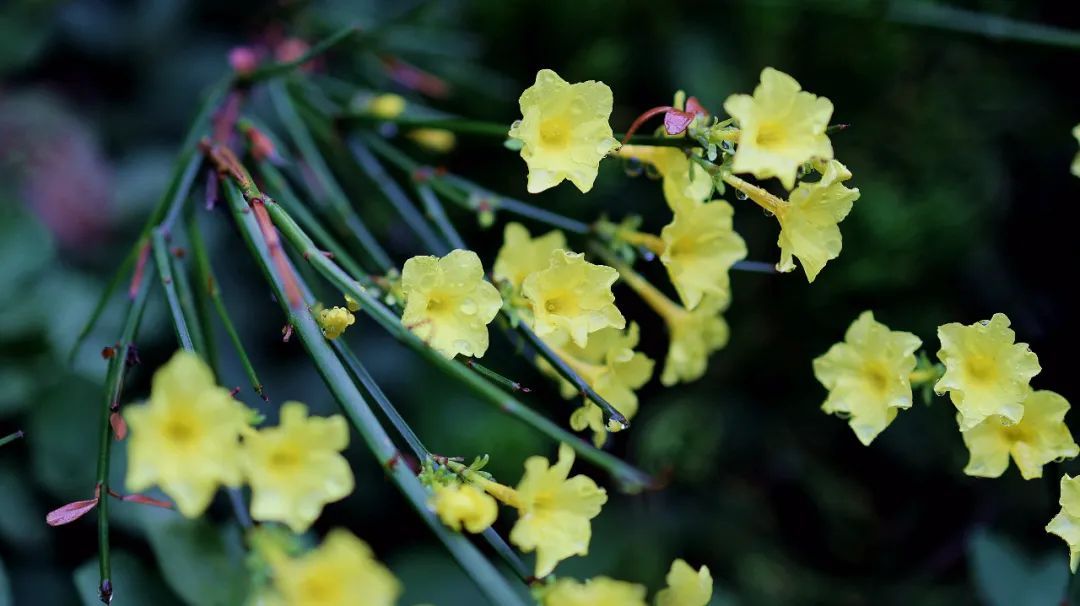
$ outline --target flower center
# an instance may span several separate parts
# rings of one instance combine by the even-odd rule
[[[539,130],[540,138],[545,146],[559,148],[565,147],[569,143],[570,135],[570,130],[568,121],[561,116],[544,119],[541,123]]]
[[[864,367],[864,377],[871,388],[879,393],[884,393],[888,389],[889,383],[889,376],[882,364],[878,362],[871,362]]]
[[[287,447],[281,447],[274,450],[271,454],[268,460],[268,466],[278,472],[289,472],[298,467],[301,461],[300,453],[295,448]]]
[[[761,147],[775,147],[781,144],[785,138],[785,133],[783,128],[776,124],[772,123],[763,123],[759,128],[755,141],[756,144]]]
[[[182,417],[173,417],[166,422],[163,429],[163,433],[166,439],[174,445],[183,447],[189,445],[195,441],[198,433],[198,428],[190,419]]]
[[[442,296],[431,296],[428,301],[427,311],[432,314],[440,314],[446,311],[449,307],[449,302],[447,298]]]
[[[985,382],[992,380],[996,374],[995,365],[992,358],[982,355],[977,354],[967,357],[965,364],[965,369],[969,377],[974,381]]]

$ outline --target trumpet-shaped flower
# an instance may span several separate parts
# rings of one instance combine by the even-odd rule
[[[607,327],[622,329],[625,325],[625,319],[614,303],[614,296],[611,289],[619,274],[614,268],[586,262],[583,254],[557,249],[551,254],[547,268],[528,275],[523,282],[522,289],[523,296],[530,302],[533,315],[533,327],[537,334],[552,342],[558,343],[569,337],[578,347],[586,347],[589,334]]]
[[[1080,476],[1074,477],[1063,475],[1060,482],[1060,494],[1059,501],[1061,509],[1045,528],[1047,532],[1061,537],[1068,544],[1070,555],[1070,568],[1074,574],[1080,564]]]
[[[1030,390],[1023,402],[1023,416],[1017,424],[1004,423],[998,416],[992,416],[961,434],[970,454],[970,460],[964,471],[967,475],[994,478],[1001,476],[1008,466],[1010,454],[1024,479],[1041,478],[1044,464],[1060,459],[1076,457],[1080,450],[1063,419],[1071,406],[1065,398],[1054,392]]]
[[[615,580],[602,576],[590,579],[582,583],[570,578],[560,578],[542,594],[542,606],[646,606],[646,588],[641,585]]]
[[[683,304],[690,310],[695,309],[706,294],[728,302],[731,295],[728,271],[737,262],[746,257],[747,251],[744,241],[732,228],[733,208],[721,199],[709,203],[697,204],[686,204],[674,207],[674,218],[661,232],[661,238],[666,246],[660,257]]]
[[[574,450],[566,444],[560,444],[557,464],[551,466],[545,457],[535,456],[526,460],[524,475],[516,488],[515,505],[520,515],[510,534],[510,540],[524,552],[537,551],[535,574],[538,578],[551,573],[559,561],[574,555],[587,555],[591,536],[591,519],[597,516],[607,499],[606,491],[598,487],[593,480],[583,475],[568,477],[574,458]]]
[[[350,326],[355,323],[355,318],[349,309],[342,307],[331,307],[333,308],[319,310],[316,316],[316,320],[320,327],[324,336],[328,339],[332,340],[341,336],[349,325]]]
[[[834,155],[826,130],[834,108],[830,100],[801,90],[799,83],[790,76],[768,66],[761,73],[761,81],[754,91],[753,96],[742,94],[730,96],[724,103],[724,110],[737,121],[740,129],[738,145],[733,160],[732,170],[737,173],[750,173],[760,179],[777,177],[788,190],[792,189],[800,166],[813,158],[831,159]]]
[[[552,254],[556,249],[566,249],[565,235],[560,230],[553,230],[543,235],[533,238],[525,227],[519,223],[511,222],[506,225],[504,232],[504,242],[497,254],[492,273],[496,282],[504,282],[510,285],[514,293],[519,293],[525,279],[528,275],[547,268]]]
[[[481,533],[493,524],[497,516],[497,503],[493,498],[480,489],[470,484],[453,484],[436,488],[430,504],[444,524],[459,532],[463,526],[471,533]]]
[[[317,605],[322,606],[393,606],[402,592],[401,584],[391,572],[375,559],[369,546],[346,529],[333,529],[318,548],[294,559],[281,559],[273,565],[274,586],[285,606]]]
[[[938,336],[942,346],[937,355],[945,367],[945,373],[933,388],[939,393],[947,392],[960,414],[960,430],[967,431],[991,416],[998,415],[1008,424],[1018,423],[1024,414],[1024,399],[1028,396],[1030,379],[1041,371],[1037,356],[1023,343],[1015,343],[1015,332],[1009,328],[1011,322],[1005,314],[997,313],[990,320],[964,326],[958,323],[951,323],[938,327]]]
[[[682,205],[705,201],[713,192],[713,179],[703,168],[696,166],[683,150],[674,147],[658,146],[625,145],[619,149],[618,156],[625,158],[633,158],[650,165],[660,174],[663,180],[663,191],[665,198],[672,210]]]
[[[124,416],[130,430],[129,455],[126,484],[129,491],[140,492],[156,484],[175,501],[179,512],[187,517],[196,517],[205,511],[219,485],[237,486],[242,480],[240,434],[246,429],[250,411],[234,399],[228,390],[218,386],[209,367],[193,353],[179,352],[153,375],[150,403],[125,408]]]
[[[529,169],[527,190],[532,194],[544,191],[568,179],[583,193],[590,191],[598,172],[599,161],[619,145],[608,122],[613,106],[612,92],[605,83],[592,81],[569,84],[549,68],[538,71],[534,85],[522,92],[519,102],[523,118],[511,126],[508,136],[521,142],[520,156],[526,161]]]
[[[501,307],[502,301],[497,289],[484,279],[484,272],[479,258],[473,251],[455,250],[441,258],[430,256],[417,256],[406,261],[401,276],[401,289],[406,301],[402,323],[446,358],[453,359],[457,354],[480,357],[486,352],[489,342],[487,325],[493,320]]]
[[[809,281],[813,281],[828,261],[837,257],[842,249],[842,239],[838,224],[845,218],[860,195],[858,188],[848,188],[842,183],[851,178],[851,172],[841,163],[834,160],[827,163],[819,181],[810,183],[801,182],[796,190],[791,193],[789,203],[778,208],[776,216],[782,226],[778,241],[782,256],[776,267],[778,271],[787,272],[794,270],[793,256],[798,258]]]
[[[833,345],[828,352],[813,361],[814,375],[830,392],[822,408],[825,412],[849,417],[849,424],[860,441],[866,446],[891,423],[900,409],[910,408],[912,404],[912,392],[909,376],[916,366],[914,352],[923,344],[919,338],[909,332],[893,331],[875,319],[871,311],[865,311],[847,329],[844,342]]]
[[[664,319],[668,330],[670,342],[660,380],[663,385],[669,386],[682,382],[690,382],[698,379],[704,375],[710,354],[726,346],[729,338],[729,328],[721,313],[727,306],[726,302],[718,298],[705,297],[694,310],[688,310],[672,303],[670,313],[664,314]]]
[[[629,420],[635,415],[638,409],[638,399],[634,391],[640,389],[652,376],[654,362],[642,353],[634,351],[639,339],[639,331],[637,323],[632,323],[625,331],[613,328],[605,328],[591,335],[586,347],[582,348],[570,343],[556,349],[565,362],[601,396]],[[622,427],[612,423],[605,424],[604,415],[600,407],[590,401],[586,402],[571,415],[570,424],[575,431],[584,431],[587,427],[593,431],[594,442],[599,448],[604,442],[608,432],[620,431]],[[563,397],[569,399],[579,395],[577,388],[563,378],[549,365],[541,360],[541,370],[560,381],[560,391]]]
[[[706,606],[712,597],[713,581],[709,570],[705,565],[696,571],[681,559],[675,559],[666,577],[667,587],[659,592],[655,598],[656,606]]]
[[[281,408],[279,425],[246,435],[244,441],[244,469],[252,490],[251,514],[255,520],[284,522],[295,533],[305,532],[321,513],[324,505],[344,498],[354,490],[354,477],[348,463],[340,453],[348,445],[348,428],[345,420],[340,414],[325,418],[309,417],[307,406],[298,402],[286,402]]]

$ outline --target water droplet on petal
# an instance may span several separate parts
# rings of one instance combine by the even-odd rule
[[[747,200],[749,196],[748,195],[747,193],[741,190],[736,190],[735,195],[737,199],[742,200]]]
[[[465,299],[459,307],[459,311],[464,314],[469,315],[474,315],[477,311],[477,306],[475,302],[471,299]]]
[[[632,157],[624,159],[623,166],[625,174],[629,177],[637,177],[641,175],[644,169],[644,165],[639,159]]]

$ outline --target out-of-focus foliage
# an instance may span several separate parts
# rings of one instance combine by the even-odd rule
[[[92,494],[104,362],[98,354],[117,335],[118,312],[110,308],[70,367],[66,352],[166,181],[172,155],[192,116],[199,92],[225,71],[229,47],[288,33],[314,40],[344,22],[368,27],[400,17],[378,43],[450,82],[450,96],[433,104],[448,112],[509,123],[519,114],[515,99],[540,68],[553,68],[569,81],[602,80],[614,90],[613,126],[620,132],[645,108],[668,103],[681,88],[716,110],[730,93],[751,91],[763,66],[780,68],[835,104],[834,121],[852,126],[831,136],[837,155],[855,174],[862,197],[843,224],[843,251],[809,286],[800,275],[732,274],[731,338],[700,382],[663,389],[656,378],[639,393],[640,409],[630,430],[613,435],[612,450],[669,479],[666,490],[637,496],[615,495],[595,522],[589,557],[564,561],[559,573],[580,578],[598,573],[659,588],[672,558],[708,565],[717,584],[713,605],[889,604],[1018,606],[1055,603],[1068,581],[1066,546],[1042,529],[1057,509],[1057,479],[1077,463],[1047,465],[1043,480],[1024,481],[1011,469],[994,481],[963,476],[967,455],[947,398],[904,412],[866,449],[842,421],[819,411],[826,396],[809,363],[836,342],[859,312],[869,308],[887,326],[915,333],[933,351],[936,326],[953,321],[969,324],[1002,310],[1041,359],[1041,384],[1080,402],[1073,363],[1078,330],[1072,289],[1080,181],[1068,173],[1077,145],[1069,132],[1080,118],[1072,81],[1080,70],[1080,50],[914,24],[916,2],[752,1],[677,5],[635,1],[402,3],[350,2],[73,1],[9,0],[0,7],[0,436],[21,428],[27,436],[0,449],[0,604],[96,604],[96,532],[88,519],[54,530],[44,526],[45,511]],[[113,503],[115,604],[236,604],[243,594],[241,543],[224,502],[217,502],[208,522],[191,522],[129,503]],[[370,370],[434,453],[492,456],[485,470],[511,483],[530,454],[555,455],[553,445],[515,421],[491,412],[359,317],[348,333]],[[347,526],[366,540],[406,587],[402,603],[476,604],[477,591],[416,519],[365,449],[354,445],[346,452],[358,480],[354,495],[328,507],[317,528]],[[336,409],[297,343],[281,343],[282,318],[245,256],[220,254],[214,260],[223,291],[275,406],[264,405],[246,387],[240,396],[276,419],[276,403],[295,397],[325,415]],[[625,178],[618,161],[606,160],[588,198],[565,185],[530,200],[583,220],[638,213],[655,232],[670,218],[658,181]],[[497,192],[526,197],[521,158],[489,141],[460,136],[458,148],[440,161]],[[153,298],[139,338],[141,366],[126,387],[130,400],[146,397],[150,373],[176,349],[160,298]],[[1074,3],[957,0],[948,6],[1079,31],[1080,9]],[[371,222],[398,258],[421,252],[361,175],[344,183],[370,210]],[[331,72],[379,91],[403,92],[370,55],[334,52]],[[534,390],[529,402],[564,424],[571,411],[552,384],[520,362],[506,362],[505,371]],[[734,220],[753,260],[776,261],[775,219],[738,211]],[[485,232],[468,215],[451,214],[488,269],[501,242],[502,223]],[[642,324],[640,350],[659,361],[666,350],[662,326]],[[615,286],[628,318],[650,317],[628,289]],[[246,385],[239,362],[225,356],[226,384]],[[213,221],[211,249],[234,237]],[[113,479],[121,486],[124,448],[114,452]],[[508,344],[492,342],[489,357],[510,360]],[[660,283],[665,269],[657,262],[645,272]]]

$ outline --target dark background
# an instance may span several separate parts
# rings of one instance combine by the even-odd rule
[[[602,574],[659,587],[672,557],[710,566],[716,582],[715,604],[1055,604],[1065,592],[1067,551],[1042,528],[1057,510],[1057,479],[1076,464],[1048,465],[1045,480],[1022,481],[1013,467],[996,481],[965,477],[966,455],[947,398],[905,412],[867,449],[843,422],[819,412],[826,393],[813,377],[809,361],[837,341],[858,313],[868,308],[893,329],[915,332],[932,355],[938,348],[934,327],[952,321],[970,323],[1004,311],[1044,367],[1032,384],[1076,400],[1076,237],[1080,181],[1068,172],[1078,144],[1069,131],[1080,119],[1080,51],[1037,31],[1032,41],[984,34],[1025,21],[1080,32],[1080,6],[1066,2],[781,1],[688,3],[591,1],[435,3],[407,14],[403,3],[8,1],[0,7],[0,435],[25,428],[28,438],[0,449],[0,604],[79,604],[73,572],[83,564],[82,595],[96,585],[96,533],[91,518],[55,530],[44,526],[44,512],[92,492],[103,364],[97,352],[117,334],[120,309],[111,309],[70,368],[64,358],[82,323],[160,192],[201,92],[228,70],[228,50],[290,34],[314,40],[351,21],[366,27],[399,18],[378,44],[449,81],[451,96],[431,101],[395,87],[365,49],[342,48],[321,63],[322,70],[367,90],[399,92],[449,113],[508,124],[518,116],[516,97],[541,67],[553,68],[570,81],[601,79],[615,91],[614,129],[621,132],[640,113],[684,89],[716,112],[730,93],[751,91],[763,66],[775,66],[835,103],[834,121],[852,125],[832,138],[837,157],[851,169],[862,196],[842,226],[844,250],[810,286],[801,275],[734,274],[730,346],[713,356],[707,376],[695,383],[663,389],[655,379],[643,391],[635,426],[609,447],[648,470],[671,474],[667,490],[642,496],[614,496],[595,523],[590,556],[564,561],[558,572],[582,578]],[[365,361],[432,451],[458,455],[491,454],[495,476],[514,485],[527,455],[555,453],[550,441],[478,402],[363,320],[350,331]],[[408,587],[403,603],[474,604],[475,590],[414,516],[358,441],[349,450],[359,483],[352,497],[327,509],[319,529],[345,524],[368,542]],[[298,398],[327,414],[335,407],[297,342],[281,344],[281,314],[220,212],[204,216],[225,298],[275,402]],[[655,233],[670,219],[657,183],[626,177],[617,160],[607,160],[594,190],[584,198],[567,184],[528,200],[585,220],[638,213]],[[115,506],[118,565],[118,604],[171,603],[169,562],[146,543],[155,519],[127,504]],[[458,149],[439,162],[505,195],[525,197],[525,165],[497,141],[460,137]],[[153,298],[139,341],[144,363],[126,392],[132,401],[145,396],[150,372],[176,347],[162,299]],[[527,402],[563,422],[573,409],[495,337],[492,364],[536,390]],[[369,187],[349,190],[399,261],[420,250]],[[751,260],[777,260],[775,221],[732,197]],[[662,326],[628,289],[617,289],[621,309],[642,325],[643,350],[661,364],[666,345]],[[451,213],[488,266],[501,241],[501,227],[481,231],[471,216]],[[227,355],[226,384],[245,385],[239,366]],[[268,116],[266,99],[255,95],[251,111]],[[225,523],[229,510],[220,502],[209,517]],[[662,285],[664,272],[652,266],[644,272]],[[577,466],[605,484],[603,472]],[[120,479],[123,447],[113,468]]]

